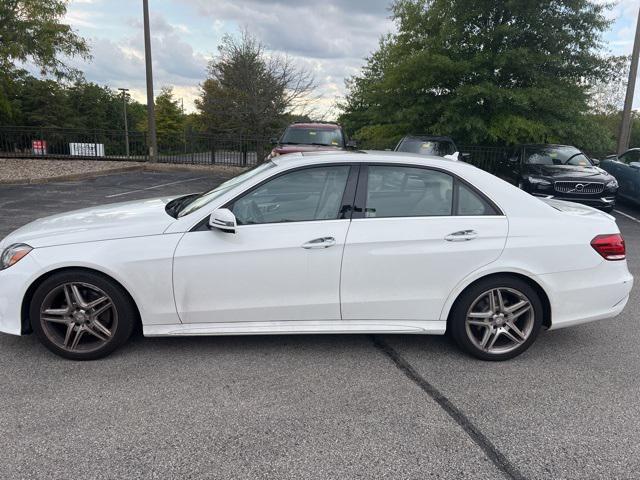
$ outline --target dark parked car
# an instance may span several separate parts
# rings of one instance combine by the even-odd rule
[[[452,138],[446,136],[420,135],[411,134],[404,137],[395,147],[394,151],[399,152],[412,153],[444,157],[447,155],[453,155],[457,152],[459,153],[459,149]],[[470,158],[470,154],[459,154],[460,159],[467,160]]]
[[[613,210],[618,189],[618,183],[614,177],[598,167],[582,152],[572,145],[520,145],[513,148],[496,166],[496,175],[526,191],[534,195],[581,203],[608,211]]]
[[[618,156],[615,155],[604,159],[600,162],[601,167],[617,179],[619,185],[618,196],[635,203],[640,203],[640,148],[633,148]]]
[[[344,150],[355,147],[355,142],[348,142],[341,126],[333,123],[313,122],[315,123],[295,123],[288,126],[282,136],[271,140],[274,146],[268,158],[269,159],[275,156],[291,153],[314,151],[323,151]]]

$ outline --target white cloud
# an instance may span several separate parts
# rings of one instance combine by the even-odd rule
[[[211,54],[215,54],[216,41],[225,33],[237,34],[240,28],[246,28],[274,52],[288,54],[297,64],[314,72],[321,97],[318,108],[322,113],[330,111],[338,97],[344,95],[344,79],[359,72],[365,57],[377,48],[379,37],[395,28],[389,17],[390,0],[281,0],[172,0],[163,2],[152,2],[152,40],[156,91],[165,85],[173,85],[177,96],[184,97],[186,108],[191,112],[200,84],[206,76],[206,66]],[[123,0],[71,0],[67,17],[68,22],[91,40],[93,59],[90,63],[72,60],[73,64],[84,70],[89,80],[114,87],[123,86],[131,88],[135,99],[145,101],[144,47],[142,33],[140,2],[130,2]],[[608,14],[615,24],[606,36],[608,47],[614,54],[627,54],[631,51],[636,20],[640,4],[639,0],[620,0]],[[635,105],[640,106],[640,85]],[[611,0],[596,0],[607,4]]]
[[[132,95],[137,101],[146,102],[144,38],[141,21],[133,20],[124,23],[128,28],[128,34],[121,38],[115,39],[96,37],[89,40],[93,59],[88,62],[73,58],[70,63],[84,71],[85,75],[88,80],[107,85],[113,88],[126,87],[131,89]],[[173,86],[177,98],[184,98],[186,111],[193,111],[199,83],[205,78],[208,58],[197,51],[182,38],[186,29],[171,24],[161,15],[152,15],[151,21],[152,37],[152,53],[154,72],[154,86],[156,93],[164,86]]]
[[[322,99],[317,106],[320,113],[326,113],[334,106],[336,99],[344,94],[344,79],[359,71],[365,57],[377,48],[379,37],[395,28],[389,17],[389,0],[328,0],[320,4],[311,0],[247,0],[243,1],[227,0],[212,2],[208,0],[181,0],[180,5],[192,5],[199,14],[213,18],[216,30],[227,22],[246,29],[260,40],[273,52],[288,54],[300,65],[314,72]]]

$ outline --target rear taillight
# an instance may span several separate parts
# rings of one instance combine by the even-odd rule
[[[601,256],[607,260],[612,261],[624,260],[626,257],[626,251],[624,239],[621,234],[609,234],[605,235],[598,235],[591,241],[591,245]]]

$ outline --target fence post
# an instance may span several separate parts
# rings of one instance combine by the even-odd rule
[[[44,137],[44,130],[42,127],[40,130],[40,138],[41,146],[40,155],[45,156],[45,154],[49,152],[48,151],[49,145],[45,142]]]
[[[246,140],[241,137],[241,141],[242,161],[242,165],[243,167],[247,166],[247,157],[248,151],[247,144]]]

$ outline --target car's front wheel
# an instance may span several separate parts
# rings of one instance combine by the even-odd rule
[[[464,292],[457,301],[451,313],[449,328],[454,339],[461,348],[475,357],[485,360],[506,360],[521,354],[535,341],[542,324],[543,308],[538,293],[526,282],[518,278],[506,275],[487,278],[473,285]]]
[[[76,360],[92,360],[106,356],[124,343],[130,336],[137,317],[137,312],[131,300],[121,287],[108,278],[96,273],[78,270],[70,270],[55,274],[45,280],[35,291],[30,304],[30,318],[32,327],[41,342],[51,351],[63,357]]]

